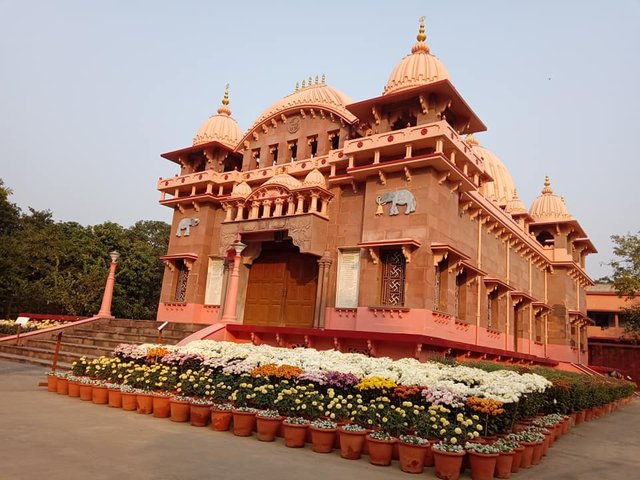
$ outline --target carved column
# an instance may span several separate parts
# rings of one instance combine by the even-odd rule
[[[296,205],[295,204],[294,198],[291,196],[287,198],[287,215],[293,215],[295,212]]]
[[[304,213],[304,196],[302,195],[297,195],[297,205],[296,214],[300,214]]]
[[[310,208],[308,213],[317,212],[318,210],[318,202],[319,194],[316,192],[312,193],[311,194],[311,203]]]
[[[263,209],[261,218],[270,218],[271,214],[271,207],[272,201],[270,200],[264,200],[262,203]]]
[[[232,221],[232,206],[229,204],[223,204],[223,209],[224,209],[226,214],[225,217],[225,222],[229,222]]]
[[[326,199],[321,199],[321,212],[320,212],[323,216],[327,216],[328,203],[328,199],[324,198]]]
[[[278,198],[274,200],[275,205],[273,217],[278,217],[282,216],[282,215],[284,200],[283,198]]]
[[[322,257],[318,261],[319,265],[318,288],[316,298],[316,306],[314,310],[314,327],[319,328],[324,328],[325,322],[325,312],[326,308],[329,282],[330,268],[332,263],[332,259],[328,251],[325,251]]]
[[[258,201],[253,201],[251,205],[251,208],[249,218],[252,219],[257,219],[259,215],[260,202]]]
[[[235,254],[233,258],[233,269],[230,275],[226,296],[224,308],[225,312],[222,317],[222,322],[237,322],[237,306],[239,282],[239,271],[241,260],[241,254],[247,245],[241,242],[238,235],[237,240],[231,245],[232,251]]]
[[[244,204],[241,202],[237,202],[236,205],[237,211],[235,220],[238,221],[243,220],[244,214]]]

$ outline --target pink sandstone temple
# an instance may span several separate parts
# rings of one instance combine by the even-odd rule
[[[596,249],[546,177],[541,194],[527,210],[504,163],[482,144],[478,134],[487,129],[454,86],[443,63],[429,51],[422,19],[416,43],[390,74],[380,96],[355,102],[317,76],[297,84],[294,92],[269,106],[244,133],[231,115],[227,89],[219,109],[198,130],[191,146],[161,155],[179,166],[179,175],[158,180],[162,203],[174,211],[157,320],[209,324],[200,337],[292,346],[312,346],[381,355],[423,358],[436,354],[539,364],[588,363],[585,289],[593,283],[585,271],[585,257]]]

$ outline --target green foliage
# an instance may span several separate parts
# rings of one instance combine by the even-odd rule
[[[640,302],[635,302],[630,306],[622,309],[621,314],[624,319],[624,337],[631,338],[637,341],[640,340]]]
[[[162,262],[157,258],[166,252],[170,229],[167,223],[156,221],[139,221],[128,229],[110,221],[96,226],[83,226],[75,222],[55,222],[51,212],[30,209],[26,214],[8,200],[11,192],[0,179],[0,317],[15,317],[20,311],[91,316],[98,311],[110,260],[107,252],[116,249],[121,254],[116,275],[116,284],[112,309],[114,315],[121,318],[154,319],[159,299],[163,270]]]
[[[613,235],[611,238],[615,245],[613,251],[617,258],[611,261],[610,265],[613,269],[613,284],[619,295],[633,299],[635,294],[640,292],[640,231],[636,234],[618,235]]]

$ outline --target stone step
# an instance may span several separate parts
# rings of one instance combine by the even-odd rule
[[[113,349],[109,346],[101,346],[93,344],[84,344],[66,341],[64,336],[60,346],[60,352],[71,353],[95,357],[102,356],[109,356]],[[40,339],[29,339],[25,344],[25,346],[47,350],[53,355],[56,345],[56,341],[52,340]]]
[[[35,358],[47,361],[51,364],[54,354],[55,353],[51,350],[26,346],[8,345],[0,345],[0,352],[6,353],[14,355],[19,355],[23,357]],[[82,357],[83,355],[71,352],[67,352],[59,351],[58,362],[66,363],[70,364]],[[87,357],[92,358],[97,355],[87,355]]]
[[[20,363],[25,363],[37,365],[50,369],[52,365],[52,360],[13,354],[5,352],[0,350],[0,359],[7,360]],[[71,370],[72,366],[71,363],[58,361],[57,366],[57,370],[66,371]]]
[[[131,343],[135,344],[148,343],[157,343],[157,334],[147,335],[132,333],[121,333],[105,331],[97,331],[95,332],[73,332],[73,334],[67,335],[63,335],[63,339],[71,337],[76,337],[93,338],[103,340],[112,340],[116,342],[114,346],[120,343]],[[184,337],[165,336],[163,333],[163,343],[172,344],[178,343]]]
[[[122,327],[118,327],[95,329],[91,329],[84,327],[80,327],[73,329],[73,333],[78,335],[91,336],[97,333],[108,333],[130,335],[134,336],[138,335],[153,338],[157,337],[158,331],[154,329]],[[169,330],[163,330],[163,337],[177,338],[181,339],[189,335],[187,332],[177,332]]]
[[[105,338],[95,336],[73,335],[67,334],[62,337],[63,342],[77,344],[85,346],[90,345],[94,345],[98,347],[106,348],[112,350],[118,345],[122,343],[133,343],[137,344],[144,343],[157,343],[155,336],[152,342],[145,341],[141,342],[140,337],[136,337],[135,341],[126,341],[122,339],[118,339],[109,337]],[[170,339],[163,338],[163,344],[170,345],[176,344],[181,339],[176,339],[168,338]],[[55,344],[55,339],[51,339],[46,341],[53,341]]]

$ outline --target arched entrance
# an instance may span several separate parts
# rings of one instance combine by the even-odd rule
[[[312,327],[319,269],[316,256],[302,253],[290,241],[282,242],[263,242],[260,256],[253,261],[249,273],[244,314],[244,324],[301,327]]]

